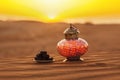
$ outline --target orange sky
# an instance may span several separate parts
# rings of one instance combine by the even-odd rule
[[[5,20],[10,19],[15,19],[19,20],[20,19],[32,19],[41,21],[46,22],[57,22],[61,21],[74,22],[94,21],[95,22],[104,22],[108,23],[113,22],[120,23],[120,0],[0,0],[0,18]]]

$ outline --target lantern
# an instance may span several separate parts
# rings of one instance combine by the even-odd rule
[[[88,51],[88,43],[83,39],[78,37],[78,36],[80,32],[79,30],[74,27],[73,26],[71,23],[69,28],[68,28],[64,31],[65,39],[62,40],[58,42],[57,47],[57,51],[58,49],[59,54],[67,58],[65,59],[68,61],[76,61],[80,60],[80,57]]]

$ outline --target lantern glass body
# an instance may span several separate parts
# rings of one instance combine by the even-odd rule
[[[67,58],[75,57],[79,57],[86,53],[88,49],[88,44],[84,39],[80,38],[76,39],[72,40],[73,39],[70,40],[64,39],[59,42],[58,41],[57,47],[57,51],[58,49],[59,54]]]

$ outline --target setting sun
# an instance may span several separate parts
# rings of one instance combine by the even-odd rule
[[[48,18],[51,19],[55,19],[55,15],[48,15]]]
[[[107,20],[111,20],[112,18],[112,21],[116,20],[118,21],[120,17],[120,4],[119,6],[120,1],[118,0],[1,0],[0,3],[0,18],[3,19],[3,18],[7,19],[9,15],[9,19],[13,19],[13,17],[17,19],[19,19],[16,17],[21,17],[23,19],[31,19],[40,21],[45,22],[55,22],[68,21],[77,22],[86,20],[87,21],[93,21],[91,20],[97,21],[95,20],[99,19],[99,21]]]

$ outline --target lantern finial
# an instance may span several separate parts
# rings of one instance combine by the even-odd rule
[[[71,24],[69,25],[71,26],[64,31],[65,37],[65,38],[69,40],[70,39],[78,39],[78,34],[81,32]]]

